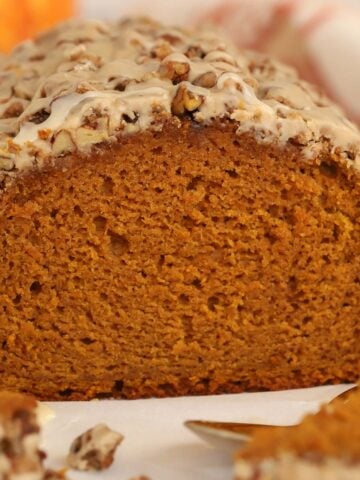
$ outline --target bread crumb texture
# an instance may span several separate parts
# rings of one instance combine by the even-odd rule
[[[41,399],[89,399],[95,397],[139,397],[234,392],[301,387],[358,379],[360,368],[359,333],[360,247],[359,216],[359,178],[357,172],[326,151],[312,160],[301,159],[298,147],[259,144],[250,134],[237,134],[234,123],[224,120],[203,127],[190,120],[183,120],[181,128],[170,121],[161,132],[148,131],[119,138],[117,142],[93,150],[90,155],[70,154],[58,159],[55,165],[24,172],[3,193],[0,204],[0,388],[31,392]]]

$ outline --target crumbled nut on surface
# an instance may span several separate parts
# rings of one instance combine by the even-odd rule
[[[71,445],[67,460],[68,465],[73,468],[79,470],[102,470],[107,468],[113,463],[115,451],[118,446],[123,440],[123,436],[107,427],[105,424],[98,424],[75,439]]]
[[[39,436],[39,427],[35,411],[36,403],[34,399],[20,394],[2,392],[0,395],[0,480],[28,479],[35,480],[43,480],[44,474],[43,461],[45,454],[39,450],[40,437]]]

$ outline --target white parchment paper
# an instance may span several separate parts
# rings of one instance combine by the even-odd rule
[[[48,454],[48,464],[56,469],[64,466],[66,455],[71,442],[75,437],[98,423],[104,422],[125,436],[125,440],[119,448],[113,465],[109,470],[99,473],[82,473],[69,471],[70,479],[88,480],[100,478],[106,480],[128,480],[141,474],[149,476],[153,480],[230,480],[232,476],[232,460],[230,452],[219,450],[200,440],[183,426],[184,420],[195,419],[287,425],[297,423],[305,413],[317,411],[321,403],[329,401],[352,386],[340,385],[277,392],[251,393],[202,397],[185,397],[166,399],[128,400],[108,400],[85,402],[52,402],[46,404],[55,412],[55,417],[44,426],[44,447]]]

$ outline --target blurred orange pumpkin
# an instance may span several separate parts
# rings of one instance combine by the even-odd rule
[[[0,51],[5,52],[9,51],[12,47],[22,40],[32,37],[41,31],[52,26],[57,22],[70,17],[74,12],[74,0],[62,0],[58,1],[40,0],[0,0]]]

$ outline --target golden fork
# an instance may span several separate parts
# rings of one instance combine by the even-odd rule
[[[275,426],[271,425],[229,422],[224,422],[201,420],[189,420],[184,422],[185,426],[202,439],[212,444],[217,447],[226,447],[237,446],[241,443],[247,442],[255,432],[257,430],[266,428],[287,429],[292,427],[290,426]],[[340,399],[345,401],[349,394],[354,392],[359,386],[355,385],[339,395],[328,403],[331,403]]]

